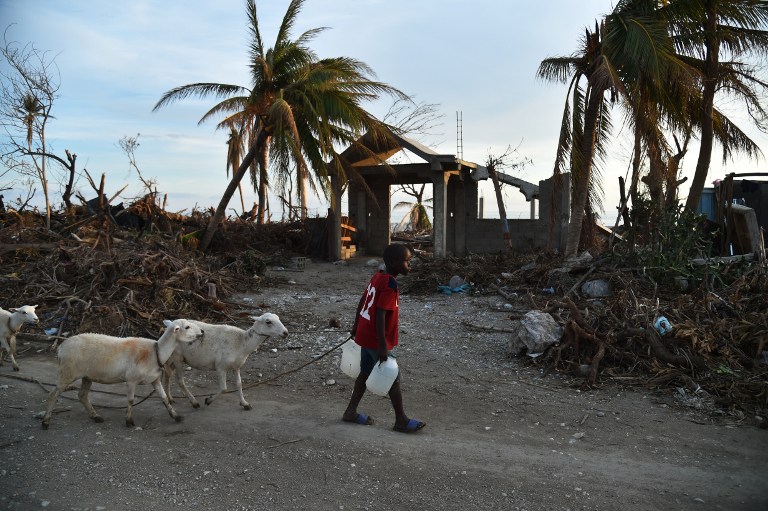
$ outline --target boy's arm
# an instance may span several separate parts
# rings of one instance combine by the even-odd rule
[[[387,360],[388,356],[385,333],[386,330],[387,310],[378,308],[376,312],[376,333],[379,346],[378,349],[379,361],[382,363]]]
[[[350,333],[350,334],[353,339],[356,335],[356,332],[358,321],[360,314],[362,308],[367,294],[363,294],[361,297],[356,310],[352,327]]]

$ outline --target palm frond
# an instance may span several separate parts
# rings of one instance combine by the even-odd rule
[[[151,111],[155,111],[172,103],[192,97],[205,98],[210,96],[219,97],[224,97],[241,94],[248,94],[251,92],[246,88],[241,86],[215,83],[195,83],[174,88],[163,94]]]

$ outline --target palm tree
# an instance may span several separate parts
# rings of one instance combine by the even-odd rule
[[[765,56],[768,52],[768,3],[764,0],[704,0],[697,2],[678,0],[670,3],[668,9],[675,36],[675,40],[681,53],[690,56],[693,64],[698,66],[703,75],[701,108],[698,115],[701,133],[700,149],[694,176],[686,203],[686,209],[694,212],[697,208],[710,166],[714,139],[719,128],[728,130],[734,137],[730,139],[741,150],[751,157],[757,157],[761,154],[759,148],[734,126],[718,126],[722,121],[714,106],[715,95],[719,92],[727,94],[745,103],[754,124],[765,129],[768,118],[764,100],[768,87],[768,83],[756,75],[754,69],[742,62],[722,60],[724,56],[736,59],[750,55]],[[728,159],[732,146],[724,145],[724,161]]]
[[[677,182],[667,174],[676,171],[675,158],[681,154],[673,155],[664,138],[664,129],[683,134],[683,139],[687,139],[691,130],[690,110],[697,100],[693,86],[696,82],[696,72],[685,59],[676,54],[674,40],[669,28],[669,15],[662,8],[669,3],[653,0],[620,0],[614,9],[594,31],[587,30],[580,51],[570,57],[546,59],[541,63],[538,73],[539,77],[565,83],[570,76],[569,96],[573,98],[566,102],[555,164],[555,174],[561,172],[569,159],[573,179],[572,209],[565,252],[566,256],[573,255],[578,249],[585,210],[596,211],[591,200],[588,204],[586,198],[600,195],[590,190],[596,159],[600,159],[610,127],[609,107],[604,94],[609,91],[611,100],[620,100],[635,131],[635,158],[632,190],[636,188],[640,166],[640,153],[643,147],[649,158],[650,177],[647,181],[652,194],[661,200],[663,183]],[[582,89],[581,79],[587,83]]]
[[[414,201],[401,201],[394,205],[393,209],[408,208],[408,211],[400,223],[398,224],[397,229],[399,230],[405,225],[410,225],[412,231],[417,232],[431,231],[432,227],[427,210],[432,208],[426,203],[433,202],[431,198],[424,199],[425,183],[417,190],[414,184],[400,185],[400,191],[414,198]]]
[[[48,185],[47,170],[47,159],[45,133],[45,126],[49,117],[50,109],[34,94],[30,91],[25,94],[21,100],[21,105],[18,107],[19,113],[22,117],[22,122],[26,130],[26,137],[27,149],[32,160],[43,190],[46,212],[46,228],[50,229],[51,223],[51,204]],[[36,128],[37,129],[41,145],[39,152],[32,149],[33,140]],[[39,163],[34,155],[42,156]],[[46,83],[44,80],[40,83]]]
[[[641,179],[646,184],[653,208],[651,219],[659,217],[667,204],[676,198],[678,167],[691,136],[690,105],[696,94],[697,72],[691,68],[675,53],[668,22],[657,0],[624,0],[606,17],[605,54],[614,64],[623,88],[621,99],[626,121],[634,132],[634,152],[629,195],[636,204],[643,160],[647,157],[647,174]],[[686,142],[674,152],[667,140],[668,133],[677,141],[681,139]]]
[[[28,151],[32,152],[32,145],[34,133],[34,129],[37,119],[45,115],[45,109],[40,100],[31,93],[26,93],[22,100],[22,104],[19,109],[20,113],[23,117],[22,121],[26,129],[26,139]]]
[[[605,91],[619,89],[621,85],[611,64],[603,53],[601,35],[605,28],[596,23],[594,31],[586,30],[579,51],[571,56],[548,58],[541,62],[537,74],[540,78],[569,84],[555,161],[554,174],[559,174],[566,170],[565,166],[569,161],[572,178],[572,190],[571,213],[564,256],[575,255],[578,248],[590,190],[594,190],[593,171],[596,167],[595,160],[604,154],[604,146],[610,127],[609,107],[606,102]]]
[[[243,148],[242,140],[237,129],[231,126],[229,136],[226,143],[227,147],[227,163],[226,165],[227,177],[229,177],[229,169],[232,168],[233,172],[239,167],[242,158]],[[245,213],[245,209],[244,198],[242,188],[242,183],[237,183],[241,201],[242,212]]]
[[[255,158],[259,167],[259,214],[263,216],[269,158],[278,163],[277,172],[287,172],[295,168],[298,193],[304,210],[306,203],[306,186],[315,187],[307,162],[311,165],[322,190],[328,194],[331,173],[345,181],[349,167],[340,161],[334,149],[334,144],[353,143],[365,130],[380,136],[387,136],[387,127],[364,109],[362,103],[385,94],[406,97],[403,93],[388,85],[371,79],[373,72],[365,63],[343,57],[319,60],[307,44],[325,28],[310,29],[293,41],[290,35],[304,0],[292,0],[281,23],[274,46],[266,50],[261,37],[255,0],[247,0],[246,5],[249,18],[251,87],[210,83],[199,83],[178,87],[166,92],[155,106],[154,111],[172,102],[192,96],[226,98],[206,113],[201,122],[217,114],[227,113],[229,117],[222,122],[228,125],[238,123],[249,130],[249,149],[227,187],[200,245],[201,251],[206,249],[238,184]]]

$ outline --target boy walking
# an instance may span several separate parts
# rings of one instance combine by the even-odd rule
[[[361,346],[361,370],[355,382],[351,398],[343,417],[343,421],[366,425],[374,424],[373,418],[356,411],[366,389],[366,381],[377,361],[384,363],[390,355],[390,351],[398,344],[399,291],[396,276],[401,274],[407,275],[410,271],[411,252],[405,244],[390,244],[384,251],[383,258],[387,270],[377,272],[372,278],[358,305],[351,333],[357,344]],[[393,430],[405,433],[414,433],[426,426],[424,422],[409,418],[404,414],[399,373],[388,393],[396,416]]]

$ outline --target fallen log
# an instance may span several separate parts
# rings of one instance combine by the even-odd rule
[[[0,243],[0,253],[22,250],[31,249],[39,251],[48,251],[53,250],[57,247],[57,243]]]

